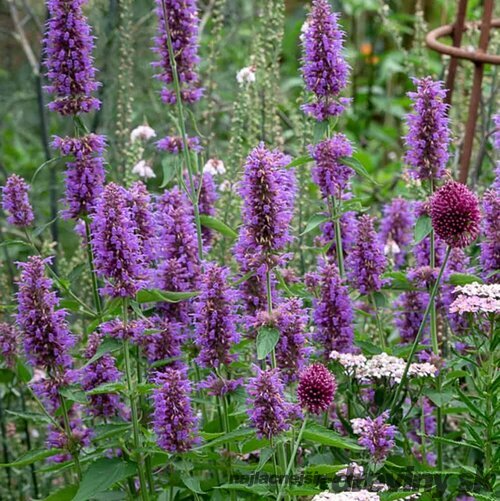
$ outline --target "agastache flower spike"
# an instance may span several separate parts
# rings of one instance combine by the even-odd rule
[[[2,189],[2,208],[9,214],[7,218],[7,223],[20,227],[28,227],[33,223],[34,219],[33,211],[28,197],[29,185],[19,175],[13,174],[7,178],[6,185]]]
[[[179,370],[168,368],[163,372],[156,375],[153,382],[160,387],[154,389],[152,398],[153,402],[153,428],[156,434],[159,447],[171,453],[185,452],[191,449],[197,442],[197,420],[194,415],[190,400],[191,386],[185,370]]]
[[[410,174],[417,179],[438,179],[443,177],[449,155],[448,148],[450,141],[450,134],[447,113],[448,107],[444,102],[446,92],[442,86],[442,82],[433,81],[431,77],[427,77],[420,79],[413,79],[418,91],[407,93],[413,102],[413,112],[406,116],[409,129],[405,140],[408,150],[404,159],[411,167]]]
[[[97,273],[106,280],[106,285],[102,290],[104,294],[116,297],[133,297],[139,289],[143,287],[146,274],[139,239],[136,233],[137,228],[128,204],[129,195],[125,189],[114,183],[110,183],[105,188],[101,196],[96,203],[94,216],[91,227],[92,233],[92,245],[94,253],[94,263]]]
[[[65,218],[78,218],[83,215],[90,213],[95,202],[102,192],[105,179],[104,162],[103,155],[105,143],[104,137],[96,134],[91,134],[78,138],[64,137],[66,138],[55,137],[52,146],[60,151],[63,156],[74,156],[74,161],[67,163],[66,180],[66,203],[69,207],[64,213]]]
[[[20,339],[20,333],[16,326],[4,322],[0,322],[0,352],[7,366],[11,368],[14,367],[18,351],[18,347]]]
[[[194,306],[194,313],[195,339],[196,345],[201,349],[196,361],[203,367],[217,368],[221,365],[229,365],[236,357],[230,354],[231,346],[240,340],[236,328],[237,317],[235,313],[236,292],[227,285],[229,270],[212,263],[206,265],[201,282],[201,293]]]
[[[319,298],[313,300],[314,311],[313,316],[316,327],[314,338],[324,349],[324,353],[327,357],[332,350],[341,352],[350,352],[353,347],[353,311],[347,287],[343,285],[336,266],[333,262],[327,263],[321,267],[319,275]]]
[[[46,88],[47,92],[54,94],[55,100],[48,104],[50,109],[64,115],[75,115],[81,113],[86,113],[100,108],[100,101],[90,95],[101,86],[95,79],[96,70],[93,65],[92,53],[93,49],[93,39],[89,25],[82,11],[82,6],[88,1],[84,0],[48,0],[47,5],[50,16],[47,25],[44,42],[45,64],[47,68],[47,77],[50,83]]]
[[[18,280],[19,289],[17,294],[18,306],[17,322],[20,327],[24,340],[24,345],[28,358],[34,366],[42,368],[61,368],[68,369],[73,364],[69,351],[76,341],[70,333],[65,319],[66,311],[61,309],[56,311],[59,301],[56,292],[51,291],[52,281],[45,276],[45,265],[51,260],[32,255],[26,263],[18,263],[22,271]]]
[[[367,215],[364,215],[359,218],[355,245],[347,257],[346,263],[347,275],[353,286],[358,289],[361,294],[368,294],[380,290],[383,284],[383,281],[380,276],[385,271],[386,261],[383,252],[382,245],[374,229],[374,219]]]
[[[480,258],[484,275],[489,282],[498,283],[500,279],[500,188],[498,189],[490,189],[484,193],[482,202],[483,210],[483,220],[482,231],[485,239],[480,243],[481,251]]]
[[[200,86],[196,67],[199,61],[198,52],[198,33],[199,19],[195,0],[156,0],[156,14],[158,18],[158,30],[153,51],[158,55],[160,60],[152,63],[153,67],[158,68],[160,72],[155,76],[166,85],[161,92],[162,99],[165,103],[172,104],[176,103],[176,93],[171,87],[174,81],[174,76],[167,43],[167,28],[164,15],[166,11],[169,31],[175,60],[176,69],[181,87],[181,100],[190,104],[197,101],[202,97],[203,90]]]
[[[321,121],[341,114],[349,100],[344,98],[338,98],[339,94],[347,85],[349,67],[342,55],[344,34],[338,27],[338,15],[332,12],[328,0],[314,0],[311,12],[307,19],[302,39],[304,50],[302,72],[306,89],[314,94],[314,102],[302,105],[302,109],[317,120]]]

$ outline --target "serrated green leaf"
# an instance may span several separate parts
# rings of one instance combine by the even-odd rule
[[[255,435],[255,430],[250,428],[243,428],[226,433],[219,437],[196,448],[196,450],[200,450],[209,447],[215,447],[223,444],[227,442],[237,442],[245,439],[251,436]]]
[[[198,494],[204,494],[204,491],[201,489],[200,482],[199,478],[195,477],[182,475],[181,479],[185,486],[192,492],[194,492]]]
[[[212,216],[201,214],[200,217],[200,221],[201,225],[214,230],[222,234],[223,235],[233,239],[237,237],[238,233],[231,228],[222,221]]]
[[[417,244],[423,240],[432,230],[432,226],[430,217],[426,215],[421,215],[417,220],[414,231],[414,243]]]
[[[312,474],[329,475],[334,474],[348,467],[347,465],[317,464],[306,466],[305,470],[307,473]]]
[[[263,360],[272,352],[279,340],[280,335],[279,331],[275,328],[269,327],[263,327],[259,329],[258,334],[256,339],[257,355],[257,360]]]
[[[100,359],[103,355],[107,353],[111,353],[117,351],[122,348],[123,344],[119,340],[112,338],[108,337],[103,339],[97,350],[95,354],[83,367],[84,368]]]
[[[124,391],[126,388],[126,384],[119,382],[114,382],[110,383],[104,383],[91,390],[84,392],[88,395],[95,395],[109,393],[118,393]]]
[[[260,450],[259,461],[256,471],[257,472],[261,471],[268,461],[273,455],[275,452],[274,448],[268,447],[267,447]]]
[[[423,394],[429,398],[436,406],[441,407],[445,406],[448,403],[454,398],[454,394],[451,392],[440,392],[433,390],[428,389],[423,391]]]

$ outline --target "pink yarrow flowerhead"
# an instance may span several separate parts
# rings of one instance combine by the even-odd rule
[[[450,181],[438,190],[432,197],[430,201],[430,215],[433,227],[438,237],[442,239],[445,243],[454,248],[462,248],[471,244],[479,236],[481,216],[478,198],[463,184],[452,181]]]
[[[298,399],[301,407],[315,415],[327,410],[333,401],[337,386],[335,378],[325,366],[319,363],[317,363],[308,367],[300,374],[297,392]]]
[[[23,178],[15,174],[13,174],[7,178],[6,184],[2,189],[2,207],[10,215],[6,218],[8,223],[19,227],[28,227],[33,223],[34,219],[33,211],[28,197],[29,185],[25,182]]]

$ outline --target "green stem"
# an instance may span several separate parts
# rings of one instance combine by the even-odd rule
[[[341,231],[341,227],[340,214],[339,209],[341,204],[341,200],[339,200],[339,207],[337,207],[336,202],[334,197],[332,195],[331,200],[331,211],[332,221],[334,225],[335,237],[336,252],[338,268],[340,277],[344,279],[345,273],[343,250]]]
[[[61,403],[61,407],[63,420],[64,423],[65,433],[68,439],[70,452],[72,457],[74,461],[75,471],[79,483],[82,477],[82,472],[80,463],[79,458],[79,452],[74,447],[71,428],[68,411],[66,405],[65,398],[59,393],[59,398]]]
[[[93,252],[91,244],[91,235],[90,226],[87,220],[85,220],[86,238],[87,242],[86,243],[87,255],[88,263],[92,281],[92,288],[94,301],[94,305],[96,309],[99,320],[102,320],[102,305],[98,290],[98,285],[96,272],[94,266]]]
[[[139,476],[141,497],[144,501],[148,501],[148,490],[145,473],[144,472],[142,455],[140,451],[141,445],[139,425],[135,391],[132,378],[128,340],[124,336],[123,343],[123,348],[124,362],[126,375],[128,394],[130,402],[132,422],[133,432],[133,439],[135,450],[137,457],[137,465]],[[123,299],[123,328],[126,332],[128,320],[128,303],[127,299]]]
[[[266,272],[266,286],[267,304],[267,308],[270,319],[273,311],[272,296],[271,277],[271,273],[268,269]],[[274,370],[277,366],[275,348],[271,352],[271,366]]]
[[[432,303],[436,296],[438,288],[440,283],[451,251],[451,247],[448,247],[436,281],[433,286],[429,300],[414,341],[404,370],[402,378],[396,390],[391,408],[391,415],[398,406],[398,402],[401,392],[407,381],[409,368],[411,364],[426,323],[429,317]]]
[[[375,319],[381,345],[381,347],[385,349],[387,345],[385,337],[385,333],[381,322],[374,294],[370,292],[370,302],[371,302],[374,309],[375,315]]]
[[[165,0],[161,0],[167,41],[167,47],[169,55],[169,61],[171,66],[174,86],[176,97],[176,103],[183,146],[183,154],[187,169],[190,187],[190,190],[187,190],[193,204],[197,234],[198,248],[199,261],[203,261],[203,248],[198,196],[195,195],[196,188],[194,182],[193,167],[191,162],[191,158],[185,124],[185,120],[183,106],[181,96],[181,90],[176,61],[172,43]],[[202,182],[201,177],[199,182]]]
[[[283,497],[283,492],[285,488],[287,481],[289,475],[293,466],[295,459],[302,437],[306,425],[307,419],[307,415],[305,415],[303,422],[296,440],[293,448],[291,456],[286,469],[284,478],[280,487],[278,494],[277,501],[280,501]]]

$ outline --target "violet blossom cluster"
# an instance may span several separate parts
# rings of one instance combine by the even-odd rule
[[[166,136],[157,142],[156,145],[159,150],[168,152],[172,154],[177,154],[181,153],[184,149],[184,144],[183,140],[181,136]],[[202,148],[199,138],[195,136],[196,137],[187,137],[187,144],[189,151],[197,152],[201,152],[203,148]]]
[[[198,52],[198,34],[199,18],[195,0],[185,0],[181,3],[177,0],[156,0],[156,13],[158,20],[158,28],[153,51],[158,55],[159,59],[151,64],[160,71],[155,77],[165,84],[161,92],[161,97],[164,102],[170,104],[176,104],[176,95],[175,90],[171,88],[175,80],[174,71],[176,71],[181,86],[180,93],[182,101],[189,103],[197,102],[202,96],[203,90],[200,86],[196,67],[199,61]],[[175,61],[175,70],[172,63],[168,49],[168,37],[170,37]]]
[[[321,267],[318,275],[319,283],[319,296],[313,299],[313,316],[316,328],[314,335],[314,340],[318,342],[324,349],[325,357],[333,350],[343,352],[350,352],[353,348],[353,339],[354,335],[353,326],[354,315],[347,287],[343,284],[338,272],[336,265],[332,262],[325,262]]]
[[[346,211],[340,217],[340,229],[344,258],[350,251],[355,243],[355,237],[357,229],[357,224],[356,213],[352,211]],[[321,234],[319,238],[319,245],[324,246],[328,246],[326,253],[334,258],[336,257],[335,226],[333,222],[330,220],[320,225]]]
[[[96,203],[94,215],[91,225],[92,238],[91,242],[94,254],[94,264],[97,274],[106,280],[106,284],[102,290],[104,294],[116,297],[133,297],[144,286],[147,273],[134,219],[128,201],[129,194],[124,188],[114,183],[109,183]]]
[[[52,147],[59,150],[63,156],[72,156],[74,160],[67,163],[66,178],[66,187],[65,202],[68,207],[64,212],[64,217],[76,219],[83,215],[91,213],[95,202],[102,193],[105,180],[104,160],[103,155],[105,144],[105,140],[103,136],[95,134],[89,134],[85,136],[73,138],[69,137],[55,137],[52,143]]]
[[[199,383],[198,388],[207,390],[208,395],[213,396],[222,397],[230,393],[234,392],[243,385],[244,381],[243,378],[231,379],[227,379],[219,377],[212,373],[204,380]]]
[[[200,294],[194,305],[194,318],[195,342],[200,351],[195,361],[203,367],[217,368],[221,365],[229,365],[236,357],[230,353],[233,345],[239,342],[240,336],[236,329],[237,317],[235,313],[236,307],[236,293],[228,284],[229,270],[213,263],[209,263],[205,267],[200,286]]]
[[[257,431],[257,436],[261,438],[265,437],[269,439],[290,428],[290,420],[297,417],[300,413],[296,405],[286,401],[284,394],[284,384],[280,377],[278,369],[269,369],[264,371],[255,365],[256,376],[251,378],[247,386],[247,392],[249,396],[247,403],[248,408],[247,411],[251,424]]]
[[[437,428],[437,420],[435,414],[434,416],[435,407],[428,397],[422,397],[420,408],[420,415],[418,415],[409,421],[409,432],[408,434],[412,441],[416,443],[416,445],[413,449],[414,455],[421,460],[425,459],[425,460],[429,465],[434,466],[436,462],[436,456],[433,452],[428,451],[425,458],[422,458],[421,448],[422,440],[427,441],[426,437],[422,437],[422,433],[429,437],[435,435]]]
[[[17,358],[19,342],[20,342],[20,332],[16,326],[5,322],[0,322],[0,352],[7,366],[11,368],[14,367]]]
[[[500,188],[496,189],[493,188],[486,191],[483,196],[482,202],[483,216],[482,231],[484,238],[480,244],[481,250],[480,258],[483,274],[488,282],[496,283],[500,282],[500,192]]]
[[[217,198],[217,191],[213,176],[211,173],[206,172],[201,176],[196,176],[193,180],[194,189],[191,186],[188,176],[186,176],[186,184],[194,194],[198,193],[198,204],[199,214],[212,217],[216,215],[215,205]],[[208,251],[212,242],[214,234],[212,229],[205,226],[201,228],[203,244]],[[201,179],[201,187],[200,184],[200,177]]]
[[[29,185],[25,182],[23,178],[15,174],[13,174],[8,177],[5,185],[2,189],[2,207],[8,214],[7,223],[23,228],[30,226],[34,220],[34,213],[28,197]]]
[[[314,0],[311,11],[304,26],[302,37],[303,46],[302,73],[306,89],[314,94],[314,101],[303,105],[302,109],[317,120],[322,121],[342,113],[349,100],[345,98],[339,98],[339,94],[347,85],[349,67],[343,56],[343,46],[344,32],[338,27],[338,15],[332,11],[328,0]]]
[[[45,89],[56,98],[49,105],[49,109],[64,115],[76,115],[80,113],[86,113],[100,108],[100,101],[91,95],[99,88],[100,84],[95,78],[96,70],[93,65],[92,53],[94,44],[91,30],[86,18],[83,14],[82,9],[87,0],[48,0],[47,5],[50,17],[47,23],[44,41],[44,63],[47,68],[47,77],[50,83]]]
[[[408,95],[412,101],[413,112],[408,114],[406,118],[409,130],[405,138],[405,142],[408,149],[404,159],[411,167],[410,173],[414,178],[422,180],[427,179],[439,179],[443,177],[448,159],[448,148],[450,141],[450,134],[447,114],[448,106],[443,102],[447,91],[443,89],[442,82],[433,81],[431,77],[413,80],[417,88],[416,92],[409,92]]]

